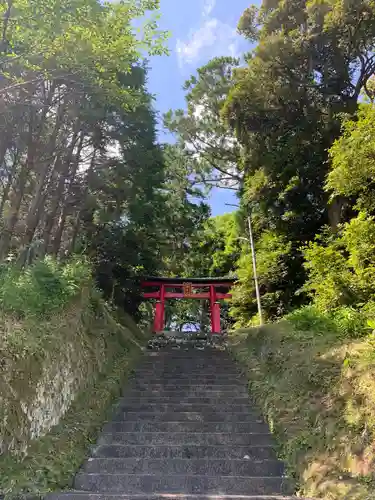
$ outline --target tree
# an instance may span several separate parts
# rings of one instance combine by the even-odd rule
[[[232,213],[206,219],[201,225],[197,227],[191,236],[183,257],[180,261],[179,275],[183,277],[218,277],[233,276],[236,262],[240,254],[241,242],[238,237],[237,214]],[[188,325],[193,326],[203,332],[209,332],[209,300],[205,300],[177,301],[168,305],[168,312],[169,324],[176,328],[183,328]],[[222,322],[223,328],[228,328],[232,322],[229,317],[229,307],[227,302],[222,302]]]
[[[214,58],[206,65],[197,69],[197,76],[193,76],[185,82],[184,89],[187,93],[186,95],[187,111],[182,110],[170,111],[164,117],[165,125],[169,130],[177,135],[178,142],[183,152],[187,156],[194,167],[196,177],[206,186],[219,186],[236,190],[241,182],[242,177],[241,168],[241,146],[222,119],[221,111],[233,82],[234,70],[239,64],[239,60],[231,57]]]
[[[355,114],[361,91],[365,90],[374,71],[375,9],[371,2],[365,0],[358,2],[274,2],[264,1],[259,10],[254,6],[245,11],[238,28],[251,41],[259,43],[247,60],[247,66],[236,71],[233,85],[221,114],[235,132],[244,150],[245,173],[242,205],[250,210],[255,221],[257,246],[261,245],[263,235],[274,234],[290,251],[285,253],[287,274],[283,286],[288,286],[288,294],[282,294],[282,312],[299,304],[304,295],[297,294],[306,279],[300,247],[307,241],[312,241],[328,222],[334,229],[343,217],[350,217],[350,210],[343,211],[343,205],[352,203],[341,196],[331,200],[324,187],[329,165],[328,150],[339,135],[342,113]]]
[[[84,2],[80,0],[52,2],[9,0],[0,6],[3,21],[0,60],[2,75],[0,86],[1,105],[0,110],[0,157],[2,188],[1,204],[2,232],[0,240],[0,258],[4,259],[11,251],[19,256],[20,265],[30,258],[30,253],[63,255],[74,249],[84,213],[87,221],[88,212],[94,215],[100,202],[108,216],[111,211],[114,218],[119,216],[123,203],[119,201],[142,177],[135,179],[136,163],[132,162],[133,170],[124,168],[129,145],[140,140],[135,135],[142,116],[151,116],[150,98],[145,90],[145,69],[139,61],[142,52],[161,53],[164,34],[156,35],[155,20],[146,21],[141,37],[135,31],[133,22],[136,17],[143,17],[146,9],[155,9],[158,2],[142,1],[101,4],[95,1]],[[123,185],[117,192],[117,205],[111,197],[109,186],[111,182]],[[121,149],[123,162],[114,152]],[[151,118],[151,129],[155,125]],[[94,204],[94,192],[97,196]]]
[[[276,214],[276,219],[292,214],[299,226],[298,206],[304,197],[303,213],[313,213],[305,222],[311,226],[314,219],[318,219],[318,224],[311,228],[316,232],[318,226],[326,222],[325,217],[330,216],[333,225],[337,218],[335,213],[327,213],[327,199],[324,195],[322,187],[327,170],[327,159],[326,150],[340,133],[339,112],[355,112],[361,90],[365,88],[375,68],[373,55],[375,10],[370,2],[318,2],[307,5],[303,2],[270,4],[266,1],[258,11],[253,7],[246,12],[240,23],[240,29],[252,39],[256,38],[259,43],[248,63],[248,67],[237,74],[237,80],[227,102],[224,113],[248,152],[247,161],[252,176],[261,169],[267,177],[267,187],[272,186],[269,195],[273,199],[270,207]],[[297,205],[296,191],[302,192]],[[285,191],[280,200],[280,190]]]
[[[160,242],[166,274],[173,276],[181,275],[185,268],[185,261],[194,246],[194,235],[200,231],[210,214],[210,208],[204,201],[204,193],[197,184],[189,159],[178,146],[165,145],[163,149],[164,167],[164,182],[160,194],[162,202],[156,209],[155,215],[157,216],[161,230],[160,235]]]
[[[334,197],[343,197],[354,202],[354,207],[360,210],[365,210],[370,214],[375,212],[375,197],[373,181],[375,172],[374,157],[374,148],[375,134],[374,129],[375,109],[373,104],[362,104],[356,116],[352,118],[347,117],[343,124],[342,134],[333,144],[329,151],[329,155],[331,162],[331,167],[327,177],[326,190]]]

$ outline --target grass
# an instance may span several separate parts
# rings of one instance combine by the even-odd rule
[[[20,269],[16,266],[11,264],[0,264],[0,311],[16,318],[28,318],[32,317],[43,318],[49,317],[68,306],[75,298],[80,296],[82,289],[92,287],[91,269],[89,263],[82,258],[75,258],[63,264],[49,257],[43,259],[24,269]]]
[[[231,345],[234,355],[246,366],[251,394],[261,408],[280,446],[280,456],[286,462],[289,473],[295,480],[301,495],[329,500],[375,500],[375,338],[371,333],[362,331],[359,339],[345,338],[343,331],[331,318],[316,317],[306,321],[306,311],[279,323],[257,328],[240,330],[232,334]]]
[[[131,318],[110,308],[93,285],[90,267],[86,261],[76,259],[60,265],[51,259],[45,259],[24,270],[9,265],[0,267],[0,493],[7,498],[17,498],[24,495],[40,496],[48,492],[71,486],[74,475],[88,453],[111,409],[111,405],[118,396],[146,341],[145,337]]]
[[[119,354],[107,367],[92,386],[83,391],[70,408],[59,424],[55,427],[44,437],[32,442],[28,450],[27,456],[22,460],[9,454],[0,458],[0,489],[7,500],[21,497],[26,494],[33,494],[37,497],[49,492],[71,487],[74,475],[84,460],[89,454],[91,445],[95,442],[103,422],[109,418],[112,405],[119,396],[122,389],[137,360],[140,351],[134,347]]]

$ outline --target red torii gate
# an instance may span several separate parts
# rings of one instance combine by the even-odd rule
[[[155,289],[152,291],[144,291],[142,296],[146,299],[157,299],[155,308],[154,325],[154,332],[157,333],[164,331],[165,313],[165,301],[168,299],[209,299],[210,303],[211,323],[211,329],[212,333],[221,333],[220,310],[220,306],[219,299],[225,299],[233,297],[228,291],[234,284],[236,278],[171,278],[151,277],[144,279],[141,283],[142,290],[151,289]],[[199,290],[203,288],[207,290]]]

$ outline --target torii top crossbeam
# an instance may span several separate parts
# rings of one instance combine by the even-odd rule
[[[164,331],[164,320],[165,300],[170,299],[208,299],[210,303],[212,333],[221,333],[220,320],[220,304],[217,300],[231,298],[231,294],[228,291],[236,281],[236,278],[183,278],[147,277],[142,280],[141,284],[142,290],[153,289],[152,291],[143,292],[144,299],[157,299],[155,310],[154,329],[156,333]]]

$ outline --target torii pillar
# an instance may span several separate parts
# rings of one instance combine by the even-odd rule
[[[161,283],[160,290],[160,299],[156,302],[155,306],[154,327],[154,332],[161,332],[164,330],[165,314],[165,285]]]
[[[216,292],[214,285],[210,285],[209,295],[210,299],[211,324],[211,330],[212,334],[217,334],[221,332],[220,308],[220,304],[218,301],[217,303]]]
[[[143,292],[144,299],[156,299],[154,322],[154,332],[157,333],[163,332],[165,325],[165,301],[169,299],[195,299],[197,300],[208,299],[210,304],[211,330],[211,334],[221,334],[220,305],[219,300],[231,298],[231,294],[226,292],[232,287],[236,279],[232,278],[169,278],[151,277],[143,280],[141,285],[143,289],[152,288],[154,291]],[[223,289],[227,291],[225,292],[217,290]]]

